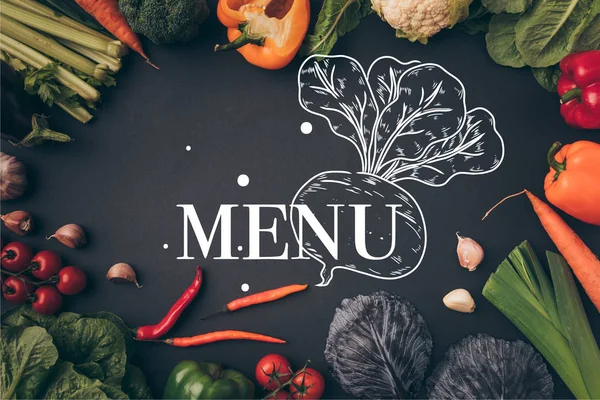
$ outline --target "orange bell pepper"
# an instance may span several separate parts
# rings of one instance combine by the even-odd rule
[[[217,13],[220,22],[228,28],[227,35],[230,43],[215,46],[215,51],[231,50],[236,49],[248,62],[259,67],[273,70],[282,68],[289,64],[297,53],[307,32],[310,19],[310,5],[309,0],[218,0]]]
[[[554,143],[548,152],[548,161],[550,165],[550,170],[545,179],[544,186],[546,197],[554,205],[568,214],[584,222],[600,226],[600,144],[588,141],[579,141],[574,143],[563,146],[558,142]]]

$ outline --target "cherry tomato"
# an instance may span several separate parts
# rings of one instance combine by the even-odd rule
[[[34,292],[34,300],[32,304],[34,310],[39,313],[49,315],[56,313],[60,308],[62,304],[62,296],[58,290],[53,286],[41,286]]]
[[[61,269],[58,273],[59,280],[56,286],[59,291],[63,294],[68,295],[75,295],[81,293],[85,289],[87,282],[87,278],[85,272],[81,268],[74,266],[68,266]]]
[[[21,304],[25,303],[28,299],[30,293],[33,293],[34,289],[32,284],[14,276],[10,276],[5,279],[2,285],[2,290],[4,298],[8,301],[17,304]]]
[[[294,399],[320,399],[324,392],[325,383],[322,374],[313,368],[306,368],[304,372],[298,373],[297,371],[297,376],[293,380],[290,389],[291,397]]]
[[[257,383],[266,390],[274,390],[279,387],[277,381],[282,384],[291,378],[291,363],[284,357],[277,354],[268,354],[259,360],[256,366],[255,372]]]
[[[33,255],[29,246],[21,242],[13,242],[8,244],[3,248],[1,256],[1,266],[12,272],[20,272],[26,268],[30,263]]]
[[[37,278],[41,280],[46,280],[50,278],[58,273],[62,267],[62,262],[60,256],[56,253],[52,251],[48,250],[44,250],[37,253],[33,258],[31,262],[31,273]]]
[[[266,399],[273,400],[286,400],[291,398],[289,392],[288,392],[284,390],[281,390],[279,391],[273,395],[266,397]]]

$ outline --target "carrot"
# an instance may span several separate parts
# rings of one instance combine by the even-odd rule
[[[233,340],[247,340],[281,344],[286,343],[284,340],[260,334],[242,331],[232,330],[227,330],[223,331],[218,331],[199,335],[191,337],[183,337],[166,339],[161,341],[169,345],[177,347],[182,347],[199,346],[220,341]]]
[[[230,302],[225,306],[224,311],[228,312],[232,312],[242,308],[248,307],[254,305],[270,302],[280,299],[294,293],[305,290],[309,285],[306,284],[299,285],[291,285],[258,293],[237,299]]]
[[[156,65],[152,64],[144,51],[140,40],[136,33],[134,33],[125,17],[121,13],[119,9],[117,0],[75,0],[77,4],[93,17],[106,29],[125,44],[139,54],[151,65],[155,68],[159,69]]]
[[[544,228],[573,271],[589,297],[598,310],[600,312],[600,261],[592,251],[585,244],[580,238],[552,208],[533,194],[527,190],[509,196],[502,200],[487,213],[484,218],[497,206],[505,200],[512,197],[525,193],[532,204],[533,208]]]

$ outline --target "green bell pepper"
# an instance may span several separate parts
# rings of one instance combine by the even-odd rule
[[[179,363],[171,372],[166,385],[163,397],[165,399],[183,399],[187,400],[204,399],[253,399],[255,391],[253,382],[239,372],[232,370],[223,369],[222,366],[214,363],[200,363],[190,360],[186,360]]]

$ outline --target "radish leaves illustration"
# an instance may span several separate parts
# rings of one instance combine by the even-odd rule
[[[422,261],[427,243],[425,220],[416,200],[398,184],[405,180],[414,180],[430,186],[443,186],[455,176],[486,174],[498,168],[504,156],[504,144],[496,129],[493,115],[484,108],[467,109],[465,88],[460,80],[437,64],[414,61],[403,63],[391,57],[382,57],[374,61],[366,73],[360,63],[347,56],[315,56],[306,59],[298,73],[299,101],[302,109],[326,119],[332,132],[352,144],[360,160],[361,171],[329,171],[318,174],[305,183],[293,199],[290,220],[296,239],[306,254],[322,264],[320,287],[331,283],[334,269],[343,269],[385,280],[402,278],[414,271]],[[335,236],[328,245],[322,239],[299,211],[301,205],[307,206],[318,221],[331,228]]]

